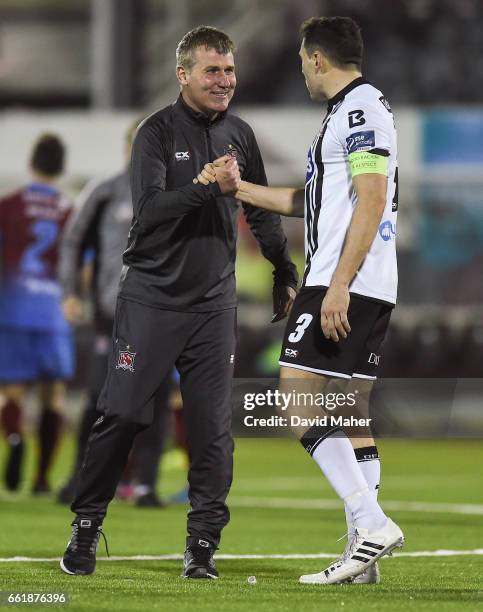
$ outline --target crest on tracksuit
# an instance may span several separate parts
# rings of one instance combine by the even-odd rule
[[[232,144],[228,144],[224,149],[224,155],[228,155],[235,159],[237,159],[238,153],[237,149]]]
[[[115,369],[121,369],[130,371],[134,373],[134,364],[136,353],[128,350],[120,350],[119,352],[117,364]]]

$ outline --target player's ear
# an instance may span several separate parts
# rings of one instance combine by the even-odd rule
[[[188,84],[187,73],[186,69],[183,66],[179,65],[176,68],[176,75],[179,82],[183,86]]]
[[[330,64],[327,58],[319,51],[314,51],[313,57],[315,72],[320,72],[318,73],[325,74],[330,68]]]

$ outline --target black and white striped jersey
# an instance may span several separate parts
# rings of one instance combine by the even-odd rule
[[[350,286],[350,292],[395,304],[397,295],[396,229],[398,188],[397,153],[397,136],[390,106],[380,91],[362,78],[357,78],[330,100],[326,117],[309,151],[305,190],[305,247],[306,263],[303,286],[328,286],[339,260],[357,200],[348,158],[351,153],[367,151],[388,157],[388,175],[386,204],[378,231],[368,254]]]

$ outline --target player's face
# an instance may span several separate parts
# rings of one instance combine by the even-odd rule
[[[312,58],[308,55],[304,45],[304,40],[303,40],[299,51],[299,55],[301,59],[301,68],[309,94],[311,99],[319,101],[324,97],[320,91],[316,80],[315,63]]]
[[[196,110],[211,116],[220,112],[226,111],[233,96],[236,85],[236,80],[233,53],[219,54],[216,50],[203,47],[198,47],[195,52],[195,63],[191,70],[187,71],[179,65],[177,71],[178,78],[182,86],[183,95],[186,102]]]

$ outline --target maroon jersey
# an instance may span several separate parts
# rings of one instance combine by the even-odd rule
[[[59,330],[67,327],[61,312],[61,292],[57,279],[57,270],[60,236],[71,210],[71,203],[53,187],[42,184],[34,183],[0,200],[0,326],[15,327],[30,329]]]

